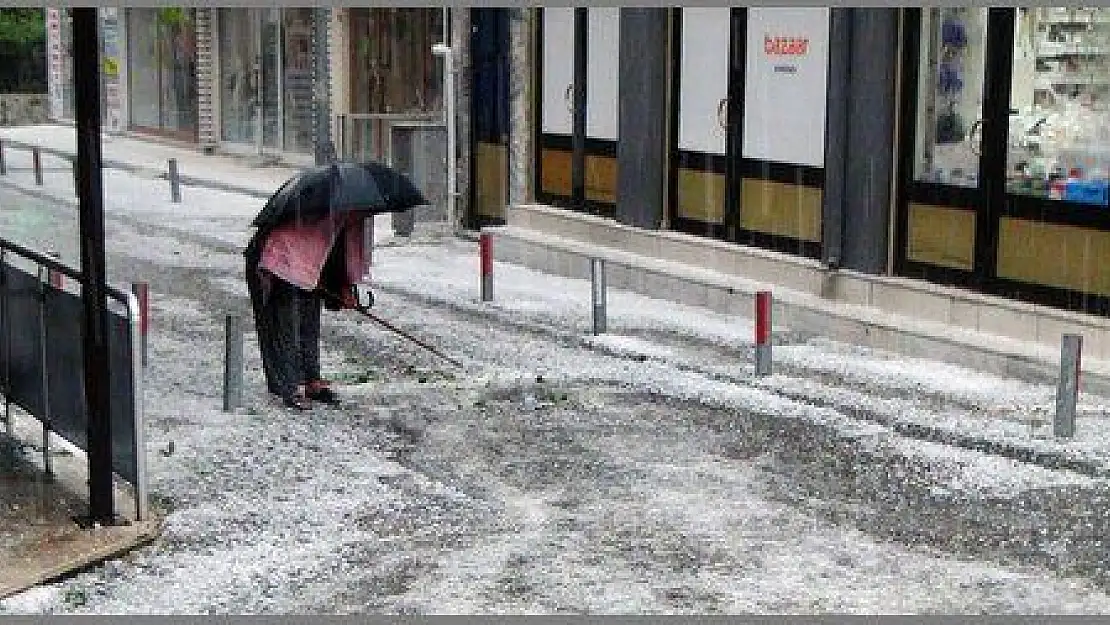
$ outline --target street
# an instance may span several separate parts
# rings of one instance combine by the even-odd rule
[[[1,613],[1105,613],[1108,609],[1106,479],[910,437],[891,427],[899,418],[961,430],[987,424],[1027,435],[1028,426],[1007,417],[1051,401],[1051,380],[1006,380],[938,363],[908,361],[787,328],[775,333],[776,377],[751,377],[751,323],[622,292],[610,295],[610,336],[588,335],[589,284],[499,265],[496,302],[478,302],[475,244],[437,237],[384,241],[375,252],[373,280],[377,312],[464,362],[457,370],[352,313],[325,313],[324,369],[349,401],[343,408],[290,413],[265,395],[253,331],[247,331],[247,407],[235,413],[221,412],[224,315],[248,311],[240,248],[260,201],[218,192],[187,188],[182,206],[164,201],[164,183],[106,171],[107,264],[111,283],[150,282],[152,317],[146,399],[148,461],[154,505],[167,519],[159,541],[90,571],[0,602]],[[48,201],[0,187],[0,230],[5,238],[39,250],[53,250],[74,267],[78,258],[77,221],[68,171],[47,172]],[[1105,398],[1084,397],[1081,428],[1102,416]],[[1076,448],[1099,460],[1106,444],[1088,440]]]

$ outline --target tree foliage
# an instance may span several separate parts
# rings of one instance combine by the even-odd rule
[[[1,8],[0,13],[0,45],[28,46],[40,42],[45,42],[46,36],[44,13],[42,8]]]

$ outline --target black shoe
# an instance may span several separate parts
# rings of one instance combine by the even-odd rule
[[[339,405],[341,401],[337,394],[328,387],[321,387],[307,392],[306,396],[313,401],[317,401],[334,406]]]
[[[310,410],[312,406],[308,398],[297,395],[290,395],[282,398],[283,404],[285,407],[305,411]]]

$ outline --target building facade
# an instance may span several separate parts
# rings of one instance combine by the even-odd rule
[[[676,230],[705,239],[771,249],[869,273],[903,276],[1087,312],[1110,314],[1110,220],[1107,202],[1110,148],[1110,8],[873,8],[763,7],[475,9],[352,7],[331,9],[136,8],[105,12],[105,98],[123,130],[157,134],[224,151],[312,159],[319,102],[328,102],[330,131],[344,157],[406,158],[439,168],[462,168],[459,202],[471,226],[502,223],[515,203],[537,202],[642,228]],[[71,117],[64,9],[49,9],[51,94],[55,118]],[[442,41],[455,48],[456,131],[464,140],[451,155],[440,138],[445,118],[444,61],[431,52]],[[326,33],[327,73],[312,66],[320,31]]]
[[[535,9],[532,30],[530,125],[524,137],[533,148],[530,201],[601,216],[636,227],[676,230],[707,238],[772,249],[870,273],[901,275],[1064,308],[1104,314],[1110,313],[1110,274],[1100,270],[1110,259],[1110,225],[1107,201],[1110,64],[1110,10],[1099,8],[977,8],[849,9],[812,7],[752,8],[610,9],[592,7]]]

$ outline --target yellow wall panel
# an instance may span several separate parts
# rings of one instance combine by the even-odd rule
[[[507,147],[502,145],[479,142],[476,145],[474,158],[475,184],[474,210],[476,214],[497,219],[504,219],[506,206],[508,201],[507,192],[508,185],[507,176]]]
[[[585,157],[585,200],[616,204],[617,170],[617,161],[615,157],[587,155]]]
[[[914,261],[971,271],[974,265],[975,218],[974,211],[921,204],[910,203],[908,217],[907,258]]]
[[[1110,233],[1076,226],[1049,224],[1014,218],[1001,218],[999,231],[998,276],[1036,284],[1070,289],[1093,294],[1110,295]]]
[[[775,235],[785,236],[805,241],[816,242],[821,241],[822,200],[823,194],[821,189],[779,182],[753,179],[744,179],[741,184],[740,226],[748,230]]]
[[[572,192],[572,155],[571,151],[543,148],[541,154],[541,189],[545,192],[553,195],[569,197]]]
[[[685,169],[679,168],[677,179],[677,216],[684,218],[714,224],[723,224],[724,216],[726,177],[722,174]]]

